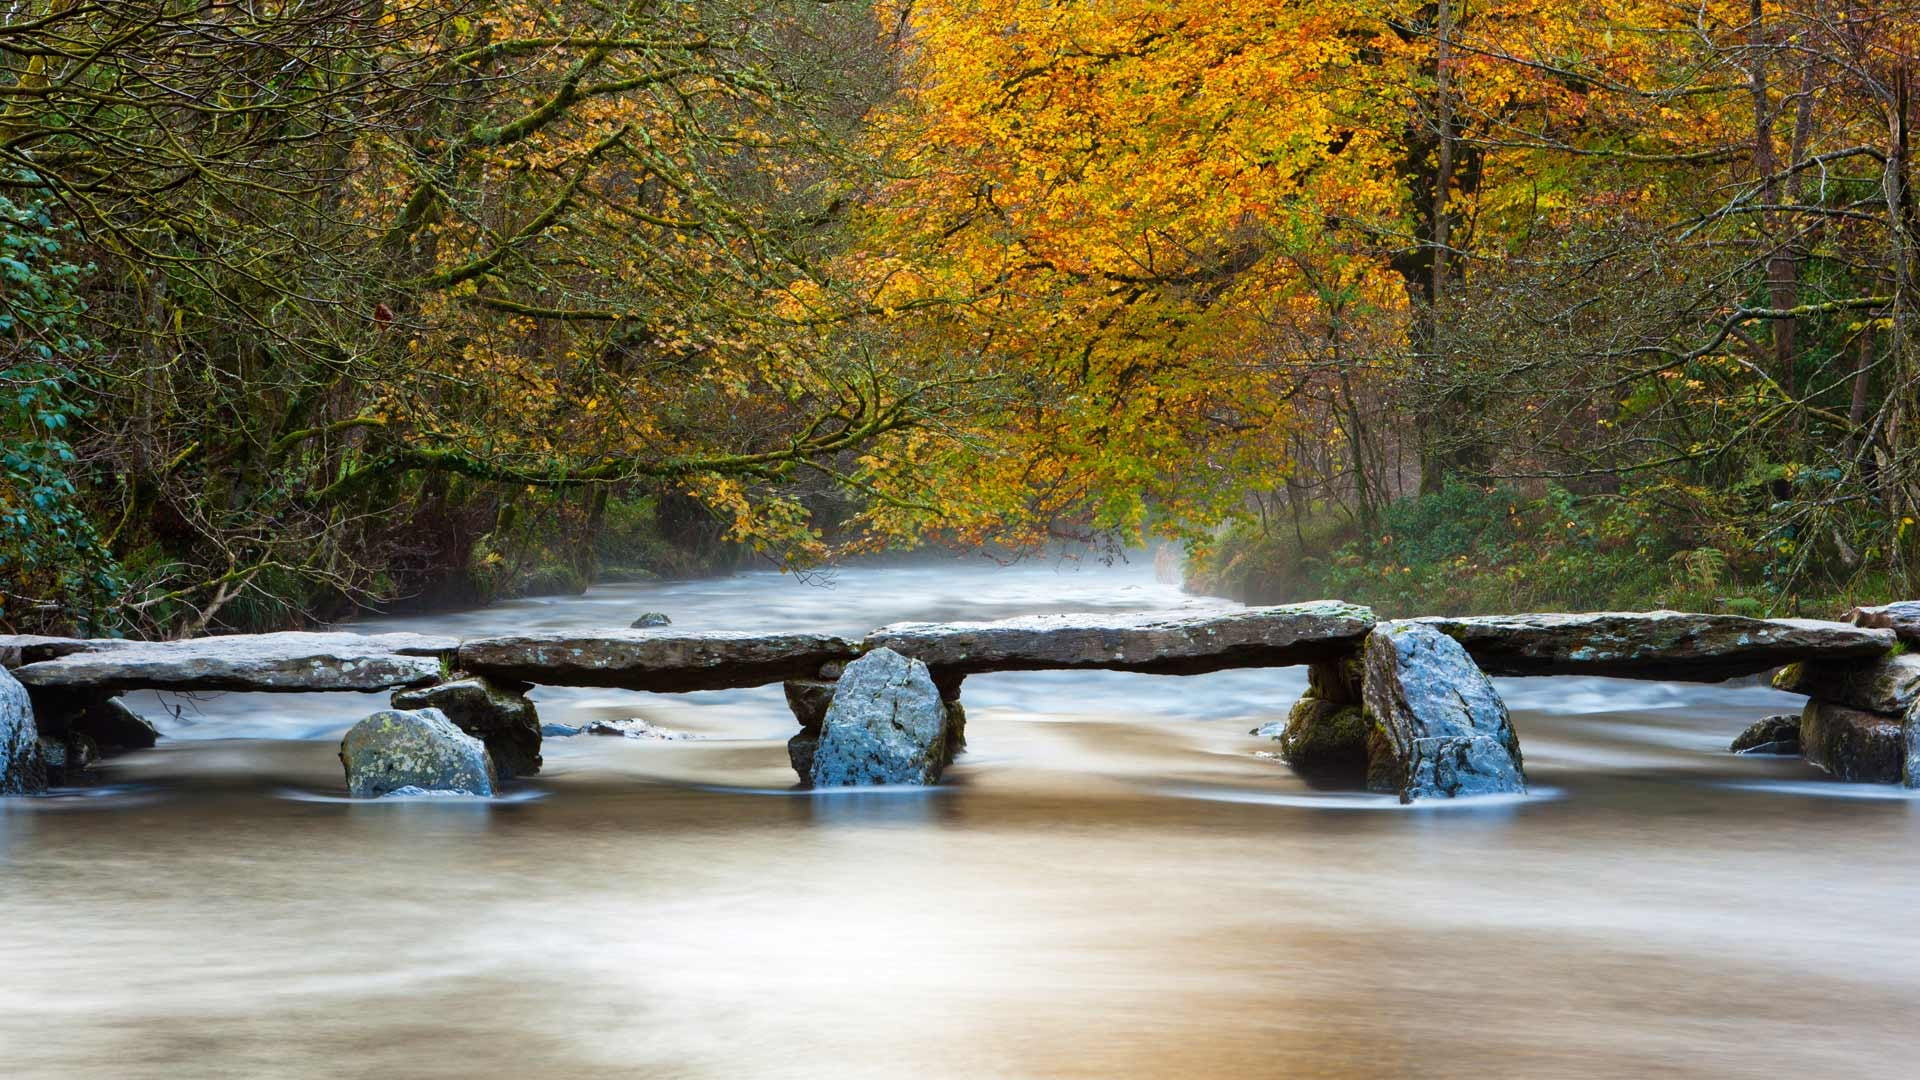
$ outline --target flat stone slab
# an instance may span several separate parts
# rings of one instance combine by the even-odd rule
[[[1848,612],[1847,620],[1857,626],[1892,629],[1900,640],[1912,643],[1920,643],[1920,601],[1900,601],[1878,606],[1857,607]]]
[[[460,645],[456,665],[466,672],[548,685],[599,686],[658,692],[682,692],[749,687],[816,676],[823,664],[850,661],[861,653],[855,642],[836,636],[804,633],[686,632],[662,629],[555,632],[476,639]]]
[[[78,651],[21,666],[12,673],[22,683],[33,689],[57,689],[298,692],[303,691],[374,691],[431,682],[442,676],[441,658],[458,648],[458,639],[408,633],[369,635],[346,633],[283,632],[252,635],[236,635],[163,642],[120,642],[108,647]]]
[[[1225,669],[1306,664],[1356,652],[1376,621],[1371,609],[1335,601],[1193,614],[1160,612],[1040,615],[989,622],[936,624],[903,622],[878,629],[864,641],[868,648],[885,647],[919,660],[946,676],[996,671],[1064,669],[1104,669],[1169,674],[1195,674]]]
[[[1410,621],[1430,625],[1460,642],[1483,670],[1492,675],[1595,675],[1656,680],[1719,681],[1805,660],[1861,660],[1883,655],[1897,643],[1893,630],[1806,619],[1758,619],[1732,615],[1659,611],[1642,613],[1525,614],[1505,616],[1427,617]]]
[[[138,643],[121,639],[87,639],[34,635],[0,635],[0,666],[9,669],[74,653],[118,648]]]

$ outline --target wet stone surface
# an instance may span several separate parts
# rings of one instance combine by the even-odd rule
[[[41,794],[47,784],[46,767],[29,697],[24,687],[5,671],[0,671],[0,796]]]
[[[823,788],[899,784],[930,784],[936,782],[948,761],[947,709],[924,663],[880,647],[846,666],[808,762],[808,778],[815,787]]]
[[[1525,782],[1519,745],[1505,706],[1489,680],[1458,643],[1427,624],[1400,622],[1384,624],[1369,635],[1366,643],[1364,693],[1369,732],[1367,779],[1369,788],[1397,794],[1404,803],[1426,798],[1525,792]]]

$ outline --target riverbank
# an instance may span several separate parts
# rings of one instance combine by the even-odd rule
[[[1384,617],[1495,614],[1530,611],[1628,611],[1660,608],[1745,615],[1832,618],[1856,605],[1881,603],[1890,593],[1882,575],[1859,574],[1843,585],[1794,574],[1793,545],[1760,547],[1740,536],[1708,534],[1623,499],[1577,498],[1555,488],[1535,499],[1507,491],[1450,484],[1443,492],[1391,503],[1370,528],[1352,516],[1326,510],[1300,519],[1278,516],[1232,527],[1189,556],[1184,579],[1188,591],[1261,605],[1333,597],[1372,607]]]

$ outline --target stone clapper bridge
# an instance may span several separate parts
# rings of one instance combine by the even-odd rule
[[[800,781],[818,787],[933,782],[965,743],[960,688],[968,675],[1006,671],[1092,668],[1183,676],[1234,668],[1309,666],[1309,688],[1287,717],[1255,732],[1275,738],[1293,767],[1412,799],[1525,791],[1519,742],[1489,675],[1581,675],[1710,682],[1782,668],[1774,685],[1810,697],[1801,717],[1771,717],[1734,742],[1763,752],[1798,753],[1841,779],[1920,786],[1920,657],[1905,655],[1904,643],[1920,640],[1920,601],[1856,610],[1843,622],[1670,612],[1518,615],[1379,621],[1367,607],[1323,601],[1218,612],[1047,615],[978,623],[889,625],[858,641],[829,635],[678,631],[670,628],[540,633],[467,640],[414,634],[272,633],[163,642],[0,636],[0,741],[0,793],[33,793],[101,751],[152,746],[156,732],[117,699],[126,691],[393,691],[393,711],[380,712],[350,732],[341,752],[354,794],[377,794],[416,784],[383,760],[375,726],[416,725],[394,754],[407,761],[453,739],[466,749],[464,789],[538,771],[541,728],[526,692],[534,683],[676,693],[782,683],[801,730],[788,745]]]

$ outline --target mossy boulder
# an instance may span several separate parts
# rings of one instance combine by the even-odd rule
[[[1362,706],[1355,704],[1339,704],[1304,696],[1292,706],[1284,732],[1280,735],[1281,751],[1289,764],[1302,773],[1359,776],[1366,772],[1368,724]]]
[[[1367,761],[1367,725],[1362,704],[1361,670],[1358,655],[1310,664],[1308,691],[1292,706],[1284,726],[1266,725],[1255,729],[1255,734],[1268,734],[1281,743],[1283,756],[1296,770],[1308,774],[1359,778],[1365,772]]]
[[[462,731],[439,709],[427,708],[411,711],[389,710],[373,714],[350,729],[341,742],[340,755],[351,796],[358,798],[375,798],[405,789],[489,796],[494,793],[495,770],[483,741]]]
[[[480,676],[468,676],[421,688],[394,692],[390,703],[398,710],[437,709],[463,731],[484,741],[500,780],[537,774],[542,764],[542,729],[535,705],[524,695],[525,684],[504,685]]]

